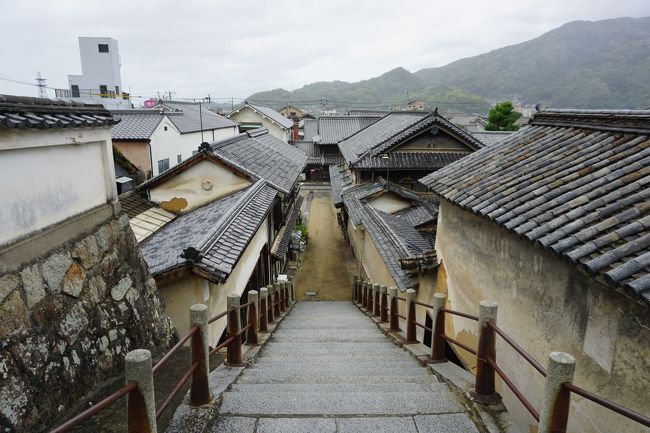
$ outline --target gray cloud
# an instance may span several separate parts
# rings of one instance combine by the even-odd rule
[[[282,87],[291,90],[312,82],[335,80],[355,81],[370,78],[400,65],[414,72],[422,67],[440,66],[455,60],[530,39],[572,20],[595,20],[623,16],[650,16],[650,5],[647,0],[548,0],[543,3],[511,0],[492,1],[458,0],[453,2],[376,0],[370,1],[331,0],[298,2],[285,0],[263,1],[123,1],[5,1],[1,5],[3,23],[0,30],[4,42],[0,48],[0,78],[15,78],[32,82],[37,70],[41,71],[52,87],[67,88],[67,75],[80,73],[77,36],[109,36],[118,39],[122,61],[122,78],[124,87],[143,97],[155,96],[157,91],[175,91],[178,97],[202,97],[209,93],[214,97],[244,97],[257,91]],[[36,95],[36,88],[0,80],[0,93]]]

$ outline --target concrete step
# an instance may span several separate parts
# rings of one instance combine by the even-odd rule
[[[286,342],[291,343],[314,342],[372,342],[383,342],[387,341],[387,337],[383,334],[369,335],[338,335],[334,333],[330,334],[325,334],[320,336],[300,335],[285,335],[281,332],[278,332],[278,334],[273,336],[273,342]]]
[[[324,364],[328,370],[350,371],[350,367],[354,367],[355,371],[364,371],[368,369],[386,368],[387,369],[397,369],[412,368],[418,366],[415,360],[403,358],[401,359],[384,359],[380,357],[371,357],[373,358],[359,359],[353,361],[343,359],[343,360],[335,358],[328,359],[318,358],[318,362]],[[285,369],[293,371],[303,368],[306,363],[298,357],[298,359],[288,360],[277,360],[265,358],[258,359],[251,367],[254,369],[264,368]]]
[[[392,353],[402,350],[399,346],[389,341],[363,342],[329,342],[325,344],[321,342],[303,342],[299,343],[283,342],[272,340],[272,343],[263,349],[263,353],[291,352],[295,353],[296,351],[308,353],[315,352],[345,352],[349,353],[362,352],[369,352],[384,351]]]
[[[384,384],[316,384],[312,383],[296,384],[270,384],[236,383],[232,385],[230,392],[267,393],[271,393],[275,392],[286,393],[292,392],[301,393],[338,392],[342,393],[355,392],[393,393],[404,392],[426,392],[439,393],[447,391],[447,385],[437,382],[429,383],[406,383]]]
[[[407,353],[403,351],[389,351],[376,353],[368,352],[333,352],[325,350],[319,352],[267,352],[257,357],[258,360],[278,361],[279,362],[290,361],[295,361],[298,354],[301,356],[309,356],[319,360],[319,362],[344,361],[351,363],[367,360],[390,361],[390,360],[397,361],[408,360],[413,362],[413,358]]]
[[[281,364],[270,364],[266,365],[253,363],[243,372],[244,376],[251,374],[282,374],[311,375],[315,376],[328,374],[333,375],[339,374],[344,375],[361,374],[387,377],[396,376],[431,376],[431,374],[426,368],[420,367],[414,363],[409,366],[397,368],[377,366],[336,365],[331,367],[327,364],[310,366],[308,363],[298,366],[287,367]]]
[[[404,415],[450,413],[463,411],[461,405],[452,399],[447,390],[435,394],[428,392],[383,393],[371,392],[351,392],[347,393],[333,392],[304,393],[288,392],[284,393],[276,392],[259,393],[231,392],[224,393],[220,414],[231,414],[268,416],[287,415]]]

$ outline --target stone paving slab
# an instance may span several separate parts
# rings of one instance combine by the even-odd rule
[[[419,433],[479,433],[479,432],[475,425],[470,419],[467,414],[461,413],[456,414],[426,415],[415,416],[414,419]]]
[[[341,418],[337,419],[338,430],[337,433],[366,433],[370,432],[375,433],[418,433],[414,421],[412,417],[377,417],[375,418]]]
[[[434,394],[429,392],[387,393],[352,392],[346,393],[335,392],[303,393],[285,393],[281,394],[277,392],[257,393],[228,392],[224,394],[220,414],[288,415],[361,415],[433,414],[459,412],[463,410],[459,403],[454,400],[448,392]]]
[[[354,368],[360,370],[382,368],[393,369],[407,369],[412,367],[413,363],[412,359],[397,359],[393,358],[389,359],[385,359],[382,357],[364,357],[366,358],[356,359],[353,364],[349,359],[339,360],[327,359],[327,370],[349,370],[352,364]],[[279,361],[267,358],[265,359],[260,359],[251,366],[255,369],[262,368],[295,368],[296,371],[304,366],[304,361],[294,359]]]
[[[258,424],[257,433],[336,433],[336,421],[332,418],[260,418]]]
[[[288,372],[280,376],[273,376],[269,374],[246,375],[239,378],[237,383],[267,383],[316,384],[338,383],[361,384],[383,384],[406,383],[432,383],[437,382],[436,377],[429,375],[405,376],[397,376],[383,377],[375,375],[341,375],[336,373],[332,373],[328,375],[324,374],[314,377],[311,374],[297,375]]]
[[[266,393],[276,392],[281,393],[293,392],[298,393],[337,392],[345,393],[350,392],[372,392],[376,393],[393,392],[446,392],[447,388],[445,384],[439,383],[407,383],[385,384],[350,384],[346,383],[326,384],[283,384],[235,383],[231,388],[231,392]]]
[[[213,424],[207,429],[207,433],[226,433],[230,432],[245,433],[254,433],[257,422],[257,418],[241,417],[219,416]]]

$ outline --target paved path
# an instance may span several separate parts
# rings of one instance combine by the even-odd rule
[[[437,432],[479,433],[474,424],[449,392],[446,385],[441,383],[406,352],[394,344],[364,315],[351,302],[302,302],[297,304],[280,325],[252,365],[245,369],[229,391],[224,393],[218,418],[206,432],[223,433],[269,433],[273,432],[338,433],[368,432],[381,433],[430,433]]]
[[[345,241],[339,229],[329,191],[318,191],[313,193],[313,198],[310,205],[310,215],[308,224],[309,240],[303,259],[303,265],[297,273],[295,284],[297,300],[350,300],[352,292],[350,280],[343,255]],[[317,296],[311,297],[305,296],[305,292],[315,292]]]

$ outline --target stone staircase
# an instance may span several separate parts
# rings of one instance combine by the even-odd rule
[[[256,359],[224,394],[218,417],[206,431],[224,433],[234,432],[243,433],[295,432],[326,433],[378,432],[422,433],[441,432],[475,433],[479,431],[462,406],[450,393],[446,385],[441,383],[412,357],[386,337],[369,318],[365,316],[350,302],[303,302],[297,304],[281,324]]]

